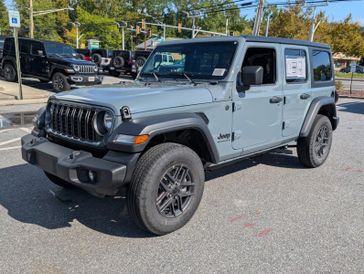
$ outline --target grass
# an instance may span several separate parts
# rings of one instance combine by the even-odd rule
[[[343,78],[351,78],[351,73],[336,72],[335,75],[336,77]],[[353,78],[360,79],[364,79],[364,73],[354,73],[353,76]]]

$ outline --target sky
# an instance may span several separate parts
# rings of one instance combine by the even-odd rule
[[[339,21],[344,19],[347,15],[351,13],[353,20],[359,22],[364,27],[364,0],[355,0],[357,1],[343,2],[337,2],[331,3],[327,6],[318,8],[318,10],[324,10],[327,16],[330,21]],[[249,18],[253,17],[255,13],[255,9],[245,9],[241,11],[243,15],[246,14]],[[5,0],[5,4],[9,7],[11,6],[12,0]],[[265,2],[278,2],[276,1],[268,0]]]
[[[359,22],[364,27],[364,0],[360,0],[358,1],[338,2],[331,3],[327,6],[319,7],[317,8],[317,12],[321,10],[324,11],[330,22],[331,21],[340,21],[344,19],[348,14],[352,14],[353,21]],[[254,17],[255,13],[255,9],[242,9],[242,15],[246,14],[248,18]],[[284,1],[270,0],[266,0],[267,3],[272,2],[270,3],[277,2],[282,2]]]

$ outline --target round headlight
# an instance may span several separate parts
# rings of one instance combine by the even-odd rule
[[[73,65],[73,69],[77,72],[81,71],[80,70],[80,66],[78,65]]]
[[[97,72],[98,71],[98,67],[96,66],[94,66],[94,71]]]
[[[112,113],[108,111],[101,111],[103,112],[99,112],[97,116],[96,116],[93,121],[94,127],[98,135],[103,136],[112,130],[113,126],[114,118]]]
[[[112,129],[113,125],[113,117],[110,112],[105,112],[103,118],[103,125],[106,130],[109,131]]]

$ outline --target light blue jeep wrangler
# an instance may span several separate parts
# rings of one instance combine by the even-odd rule
[[[303,165],[311,168],[320,166],[327,159],[332,142],[332,133],[338,125],[335,103],[336,94],[330,47],[326,45],[293,40],[256,37],[227,37],[187,40],[163,43],[154,50],[133,84],[93,87],[57,94],[50,98],[46,108],[40,110],[34,121],[33,133],[22,138],[22,156],[27,162],[39,166],[55,184],[65,187],[77,186],[97,196],[114,195],[127,186],[127,204],[131,218],[143,229],[159,235],[177,230],[189,221],[199,205],[204,190],[204,171],[222,164],[249,157],[294,143],[297,147],[298,158]],[[171,56],[164,62],[163,56]]]

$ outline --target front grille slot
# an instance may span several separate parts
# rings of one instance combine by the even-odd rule
[[[96,142],[100,141],[102,137],[95,130],[93,124],[100,109],[96,109],[89,106],[83,106],[51,102],[50,102],[48,106],[50,117],[48,126],[52,133],[59,136],[82,140],[90,142]]]

